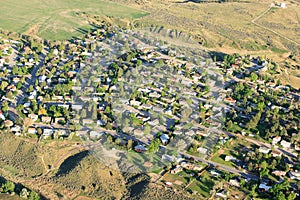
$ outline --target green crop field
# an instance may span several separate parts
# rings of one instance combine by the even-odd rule
[[[22,0],[1,0],[0,13],[0,28],[21,33],[26,32],[34,33],[41,37],[46,39],[57,40],[68,39],[73,36],[76,36],[80,34],[80,28],[85,28],[89,27],[87,20],[77,14],[80,13],[87,13],[97,15],[101,15],[117,17],[128,19],[135,19],[147,15],[147,12],[127,7],[119,4],[96,0]]]

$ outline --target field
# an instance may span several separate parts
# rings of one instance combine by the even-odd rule
[[[77,36],[80,34],[80,30],[89,27],[87,20],[80,14],[84,13],[88,13],[92,15],[109,16],[124,18],[131,20],[137,18],[138,18],[148,14],[143,11],[131,8],[115,3],[106,2],[97,0],[87,0],[83,1],[79,0],[15,0],[2,0],[0,10],[0,28],[21,33],[36,34],[41,37],[46,39],[57,40],[68,39],[73,36]]]

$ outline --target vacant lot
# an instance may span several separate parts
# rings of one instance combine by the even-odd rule
[[[37,35],[43,38],[55,40],[68,39],[73,36],[80,35],[80,28],[85,28],[89,27],[88,21],[79,15],[85,12],[90,14],[111,16],[129,19],[134,19],[148,14],[142,11],[130,8],[123,5],[96,0],[51,0],[1,0],[0,13],[0,28],[21,33],[26,32]]]

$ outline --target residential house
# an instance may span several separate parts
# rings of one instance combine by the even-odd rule
[[[282,177],[286,175],[286,173],[287,172],[283,171],[276,170],[271,173],[273,174],[280,177],[281,175]]]
[[[225,161],[232,161],[236,160],[236,158],[232,156],[225,156]]]
[[[90,138],[94,139],[98,139],[105,133],[103,132],[92,131],[89,133],[90,137]]]
[[[277,143],[281,141],[281,136],[277,136],[273,138],[272,141],[272,145],[276,145]]]
[[[272,186],[268,186],[264,183],[261,183],[259,186],[259,190],[263,191],[267,191],[272,188]]]
[[[208,153],[208,149],[201,147],[200,147],[196,150],[201,154],[207,154]]]
[[[146,147],[145,147],[142,145],[138,145],[134,147],[134,150],[137,152],[142,153],[146,151]]]
[[[36,134],[37,132],[36,128],[34,127],[29,127],[27,131],[29,135],[30,134]]]
[[[44,129],[43,130],[43,136],[45,137],[49,137],[53,135],[54,134],[54,130],[51,128],[46,128]]]
[[[130,103],[131,106],[140,106],[141,104],[141,102],[133,100],[131,100]]]
[[[83,126],[84,125],[90,125],[94,123],[94,120],[89,118],[87,119],[82,119]]]
[[[179,165],[178,164],[175,168],[171,169],[170,173],[172,174],[176,174],[182,171],[183,171],[183,167]]]
[[[282,152],[280,151],[273,150],[271,153],[272,157],[281,157],[282,156]]]
[[[225,98],[224,101],[228,103],[236,103],[236,100],[232,99],[234,98],[229,97],[227,98]]]
[[[151,92],[150,94],[149,92],[149,97],[154,98],[159,98],[162,96],[156,92]]]
[[[173,162],[177,159],[176,158],[175,156],[171,156],[166,154],[163,154],[162,157],[162,161],[167,162]]]
[[[163,145],[166,145],[169,141],[170,138],[169,137],[167,134],[162,134],[160,137],[160,139]]]
[[[296,170],[295,171],[291,171],[288,173],[290,178],[293,179],[295,179],[300,180],[300,172]]]
[[[41,117],[42,122],[46,123],[50,123],[51,121],[51,117],[46,116],[42,116],[42,119]]]
[[[218,197],[226,199],[227,197],[227,190],[223,189],[219,191],[215,194],[217,197]]]
[[[82,110],[83,106],[84,105],[76,104],[72,104],[71,108],[74,110]]]
[[[13,124],[13,121],[9,120],[5,120],[4,123],[5,127],[9,127],[8,128],[12,126],[13,126],[14,122]]]
[[[283,140],[279,143],[284,147],[282,148],[288,149],[289,147],[290,149],[291,143],[285,140]]]
[[[159,120],[158,119],[154,119],[156,120],[148,121],[148,124],[152,126],[156,126],[159,125]]]
[[[143,136],[144,135],[144,131],[140,129],[136,129],[133,131],[134,135],[139,136]]]
[[[38,115],[31,113],[33,114],[30,114],[27,116],[35,122],[38,118]]]
[[[266,147],[261,146],[259,149],[259,152],[265,154],[267,154],[272,150]]]
[[[229,180],[229,184],[236,187],[240,187],[240,181],[239,180],[235,178],[236,179],[231,179]]]
[[[0,109],[0,119],[5,120],[6,118],[3,114],[3,113]]]

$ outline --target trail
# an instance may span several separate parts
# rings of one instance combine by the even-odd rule
[[[271,29],[261,25],[256,22],[256,21],[260,19],[270,11],[273,7],[274,6],[269,6],[264,12],[250,22],[257,26],[270,32],[271,32],[276,35],[295,44],[300,46],[300,43],[283,35]]]

